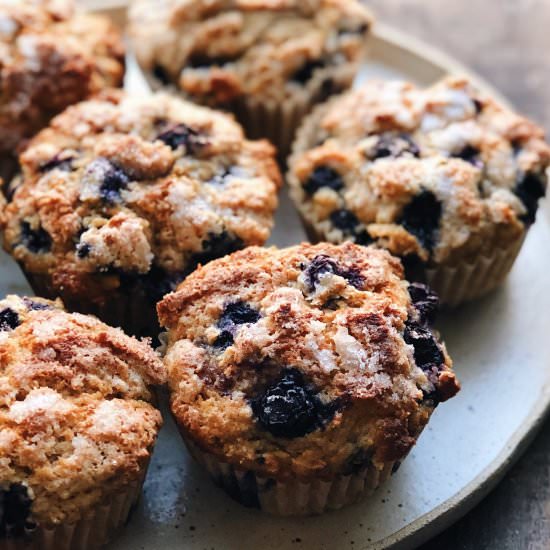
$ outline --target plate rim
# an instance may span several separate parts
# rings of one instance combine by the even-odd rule
[[[550,414],[550,383],[540,388],[538,402],[528,414],[525,423],[510,436],[499,453],[478,475],[453,496],[399,530],[379,541],[357,546],[364,550],[396,550],[415,547],[431,539],[456,522],[486,497],[498,484],[507,472],[526,450]],[[512,103],[486,79],[449,54],[395,27],[376,21],[371,34],[371,49],[383,50],[388,45],[403,56],[413,58],[425,65],[429,64],[434,72],[438,72],[440,76],[447,74],[457,74],[466,76],[477,86],[491,95],[504,106],[513,108]],[[79,2],[89,10],[108,15],[120,23],[125,21],[128,0],[89,0]],[[550,223],[550,216],[540,207],[538,223]]]

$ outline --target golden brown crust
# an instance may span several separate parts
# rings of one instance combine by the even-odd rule
[[[77,102],[107,87],[121,85],[124,72],[124,49],[120,35],[107,18],[76,13],[71,0],[22,0],[18,2],[0,0],[0,69],[2,76],[0,83],[0,151],[11,152],[27,138],[48,123],[49,119],[69,105]]]
[[[0,490],[6,492],[22,486],[33,503],[26,521],[47,527],[76,521],[92,511],[94,506],[140,479],[148,462],[161,422],[161,415],[149,402],[153,399],[152,386],[164,383],[164,370],[158,357],[148,344],[131,338],[91,317],[66,313],[60,304],[37,298],[21,298],[10,296],[0,302]],[[7,527],[2,523],[0,532]]]
[[[378,467],[406,456],[427,421],[436,402],[443,398],[438,389],[445,380],[445,399],[459,391],[449,358],[441,344],[436,344],[441,362],[434,371],[415,363],[413,346],[405,342],[403,332],[419,323],[399,261],[383,251],[346,244],[340,246],[305,244],[282,250],[253,247],[206,265],[195,272],[157,306],[161,323],[168,328],[167,367],[173,412],[183,433],[202,449],[235,466],[281,480],[289,477],[329,479],[344,472],[361,452]],[[285,379],[299,385],[319,410],[319,423],[286,435],[265,426],[269,421],[257,409],[269,390]],[[436,342],[428,331],[430,342]]]
[[[203,103],[219,105],[228,103],[243,96],[257,99],[283,101],[291,95],[305,93],[316,95],[324,86],[325,91],[361,59],[372,18],[367,9],[357,0],[219,0],[207,3],[196,0],[141,0],[133,3],[130,9],[130,33],[138,59],[146,71],[153,73],[167,83],[173,82],[185,93]]]
[[[509,247],[520,240],[534,219],[538,200],[545,192],[550,151],[542,129],[479,91],[465,78],[449,77],[427,89],[419,89],[409,83],[372,81],[318,108],[304,123],[296,138],[289,174],[292,195],[305,220],[321,238],[334,242],[350,239],[360,243],[373,240],[379,245],[402,257],[414,255],[431,265],[439,264],[454,265]],[[331,169],[334,174],[317,181],[310,180],[316,169]]]
[[[241,127],[229,116],[162,94],[149,97],[134,97],[113,91],[69,108],[33,139],[20,159],[23,173],[13,184],[13,198],[4,211],[4,247],[29,273],[40,276],[51,288],[53,295],[61,294],[69,304],[74,300],[102,304],[119,294],[132,294],[132,285],[143,284],[154,303],[165,293],[162,289],[182,278],[198,264],[248,245],[262,245],[269,237],[281,179],[273,147],[265,141],[252,142],[245,139]],[[153,295],[156,287],[160,296]]]

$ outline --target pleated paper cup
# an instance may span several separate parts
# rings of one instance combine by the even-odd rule
[[[474,262],[464,262],[454,266],[447,266],[443,265],[426,268],[423,275],[424,280],[439,296],[441,304],[451,307],[480,298],[501,286],[511,270],[525,240],[525,234],[522,237],[511,243],[506,247],[496,249],[490,254],[480,255]]]
[[[22,537],[0,540],[0,550],[94,550],[102,547],[114,538],[119,530],[125,525],[133,508],[139,500],[146,472],[146,467],[142,476],[135,482],[129,485],[123,490],[105,500],[98,505],[86,516],[74,523],[61,524],[53,528],[38,527],[29,531]]]
[[[370,464],[354,474],[336,476],[331,480],[314,479],[309,481],[294,479],[279,481],[262,477],[250,470],[242,470],[220,460],[212,454],[203,451],[181,433],[191,454],[198,463],[206,469],[215,483],[222,488],[234,499],[245,506],[258,508],[262,511],[275,516],[305,516],[318,515],[331,510],[337,510],[354,503],[371,494],[395,472],[400,463],[396,462],[387,462],[381,470]]]
[[[259,98],[253,96],[240,98],[231,106],[231,110],[245,129],[247,136],[253,139],[266,138],[277,147],[280,161],[284,162],[289,154],[297,130],[304,119],[316,105],[327,100],[334,95],[342,93],[351,87],[358,70],[359,66],[355,64],[348,64],[338,69],[331,77],[315,77],[310,90],[303,88],[280,101]]]

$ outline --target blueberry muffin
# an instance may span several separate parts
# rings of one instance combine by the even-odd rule
[[[204,2],[197,0],[138,0],[130,7],[130,32],[138,60],[154,86],[173,85],[195,101],[234,110],[252,137],[267,137],[280,148],[282,154],[286,153],[298,122],[313,104],[349,87],[354,78],[365,49],[366,38],[372,23],[371,15],[358,0],[239,0]]]
[[[161,422],[161,415],[151,404],[154,386],[165,382],[164,369],[159,358],[146,342],[136,340],[90,316],[66,313],[60,302],[51,302],[43,299],[9,296],[0,303],[0,547],[15,550],[24,549],[57,550],[61,548],[85,550],[101,546],[126,521],[131,507],[137,500]]]
[[[383,250],[346,243],[339,245],[305,244],[286,249],[252,247],[216,261],[196,271],[158,305],[161,324],[168,329],[165,362],[169,384],[172,412],[192,454],[206,467],[214,479],[239,501],[277,515],[308,515],[339,508],[367,494],[395,472],[416,441],[438,403],[451,397],[459,390],[447,351],[431,327],[438,304],[437,298],[425,285],[406,283],[400,261]]]
[[[34,138],[20,158],[22,173],[10,186],[10,198],[3,214],[4,247],[21,265],[36,293],[46,297],[60,296],[69,309],[97,315],[106,322],[138,335],[158,335],[155,303],[198,265],[249,245],[261,245],[269,238],[281,178],[271,145],[264,141],[252,142],[244,139],[242,129],[230,116],[162,94],[148,97],[133,97],[120,92],[105,92],[101,97],[70,107]]]
[[[69,105],[80,101],[104,88],[121,85],[124,71],[124,50],[120,34],[105,17],[75,13],[72,0],[0,0],[0,157],[13,153],[18,145],[48,123],[52,116],[60,112]]]
[[[425,280],[439,293],[442,301],[452,305],[480,296],[500,285],[511,268],[530,225],[534,222],[539,199],[545,194],[550,154],[542,129],[483,94],[464,78],[449,77],[427,89],[419,89],[408,83],[372,81],[318,108],[303,124],[294,143],[289,176],[292,195],[313,240],[326,240],[337,243],[348,240],[361,244],[375,243],[403,259],[410,271],[409,277]]]

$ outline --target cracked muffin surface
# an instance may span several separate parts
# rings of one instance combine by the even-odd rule
[[[195,0],[139,0],[130,7],[130,32],[138,59],[142,66],[163,84],[174,84],[190,96],[202,102],[218,105],[228,103],[242,95],[281,101],[303,89],[321,91],[323,86],[327,95],[342,74],[359,61],[364,51],[365,38],[373,21],[365,7],[355,0],[218,0],[206,2]]]
[[[18,145],[48,123],[49,119],[69,105],[76,103],[105,88],[122,85],[124,70],[124,49],[120,35],[107,18],[76,12],[72,0],[0,0],[0,154],[13,153]]]
[[[420,89],[408,83],[372,81],[321,106],[304,122],[295,141],[289,176],[292,195],[306,224],[315,237],[335,242],[350,240],[360,244],[374,243],[407,260],[419,261],[425,266],[452,265],[474,261],[481,256],[520,242],[535,219],[538,201],[546,192],[550,151],[542,129],[530,121],[502,106],[462,77],[449,77],[426,89]]]
[[[101,97],[70,107],[33,139],[20,159],[23,173],[8,188],[8,203],[3,212],[4,247],[22,266],[38,293],[48,297],[60,295],[69,308],[93,312],[103,318],[100,308],[125,297],[150,304],[149,317],[156,318],[153,305],[197,265],[249,245],[262,245],[270,235],[280,179],[272,145],[264,141],[251,142],[245,139],[241,127],[229,116],[162,94],[146,97],[135,97],[119,92],[106,92]],[[105,319],[112,324],[121,322],[112,311]]]
[[[146,341],[138,341],[92,317],[64,312],[61,302],[51,302],[41,298],[8,297],[0,301],[0,544],[4,537],[12,538],[30,534],[38,528],[53,529],[58,525],[76,522],[94,513],[95,508],[143,478],[161,422],[161,416],[151,403],[153,386],[165,383],[163,364]]]
[[[198,448],[234,466],[277,481],[289,479],[330,479],[369,468],[384,469],[401,461],[409,452],[437,404],[453,396],[459,390],[447,351],[431,327],[438,300],[423,284],[408,285],[398,260],[381,250],[348,244],[304,244],[286,249],[252,247],[201,267],[158,305],[161,325],[168,329],[166,360],[172,411],[185,438]]]

